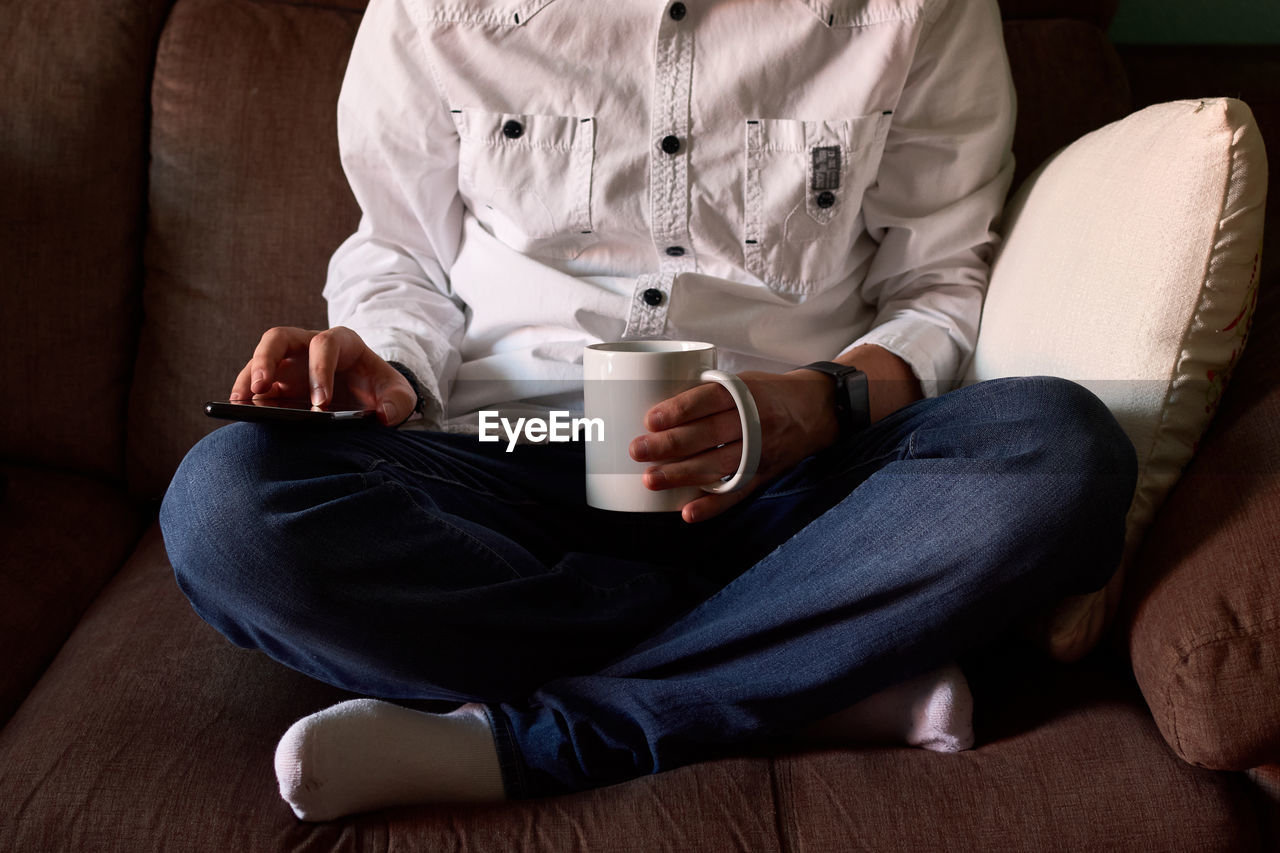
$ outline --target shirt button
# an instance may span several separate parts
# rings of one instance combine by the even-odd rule
[[[655,288],[649,288],[644,291],[642,295],[643,301],[650,306],[655,307],[661,304],[664,299],[664,295],[662,291]]]
[[[519,122],[515,120],[509,120],[502,126],[502,132],[504,136],[511,139],[515,139],[521,136],[524,131],[523,125]]]
[[[683,256],[685,253],[685,249],[680,246],[669,246],[665,251],[668,256],[677,257]]]
[[[815,200],[818,207],[823,208],[831,208],[836,202],[836,195],[830,191],[822,191],[817,196]]]
[[[669,13],[671,18],[676,21],[680,21],[685,17],[687,10],[685,4],[676,1],[670,8]]]
[[[680,150],[681,143],[678,137],[674,135],[667,135],[661,140],[660,147],[667,155],[673,155]]]

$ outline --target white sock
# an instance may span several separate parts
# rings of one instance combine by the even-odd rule
[[[371,699],[345,701],[296,721],[283,736],[275,753],[275,768],[281,796],[302,820],[319,821],[396,805],[435,802],[476,802],[504,800],[505,796],[494,738],[481,707],[469,704],[447,715],[429,714]]]
[[[888,688],[802,730],[800,736],[807,740],[844,743],[901,743],[938,752],[959,752],[973,746],[973,700],[967,681],[958,665],[951,664]]]

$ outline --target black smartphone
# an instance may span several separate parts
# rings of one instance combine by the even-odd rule
[[[229,401],[211,401],[204,404],[205,414],[215,418],[246,421],[303,424],[328,424],[376,420],[376,412],[371,409],[322,409],[314,406],[307,400],[271,398]]]

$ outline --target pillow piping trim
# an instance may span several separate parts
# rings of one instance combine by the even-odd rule
[[[1187,444],[1170,423],[1172,411],[1191,376],[1186,364],[1193,359],[1189,353],[1189,342],[1196,328],[1196,318],[1206,311],[1210,296],[1208,284],[1215,259],[1227,254],[1220,248],[1222,234],[1225,227],[1231,188],[1241,181],[1242,159],[1239,150],[1237,130],[1247,126],[1244,122],[1232,128],[1230,99],[1199,100],[1200,109],[1212,103],[1222,107],[1227,127],[1231,130],[1226,147],[1230,164],[1224,179],[1212,237],[1205,257],[1196,307],[1188,318],[1179,341],[1179,356],[1168,379],[1168,384],[1161,404],[1159,425],[1153,432],[1149,447],[1145,454],[1141,480],[1135,485],[1134,502],[1126,519],[1126,530],[1132,525],[1148,528],[1194,454],[1195,443]],[[1174,471],[1165,471],[1162,477],[1156,477],[1151,470],[1152,462],[1171,463],[1168,451],[1161,460],[1155,450],[1168,440],[1190,451]],[[1171,474],[1174,479],[1164,487],[1158,501],[1147,500],[1147,506],[1140,506],[1138,498],[1154,480],[1167,479]],[[1146,522],[1139,524],[1131,518],[1140,510],[1147,512]],[[1130,561],[1137,551],[1136,544],[1131,544],[1122,564]],[[1201,435],[1208,429],[1216,414],[1216,407],[1203,424]]]

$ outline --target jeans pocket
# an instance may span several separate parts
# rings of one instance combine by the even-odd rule
[[[747,121],[744,181],[744,246],[746,269],[775,291],[804,294],[820,292],[853,274],[853,246],[864,230],[861,206],[863,191],[874,181],[887,136],[891,115],[887,112],[840,120],[755,119]]]
[[[595,119],[587,117],[502,113],[465,109],[453,113],[460,137],[459,184],[462,197],[478,221],[497,238],[520,253],[549,258],[572,259],[596,241],[592,225],[591,204],[594,157]]]

